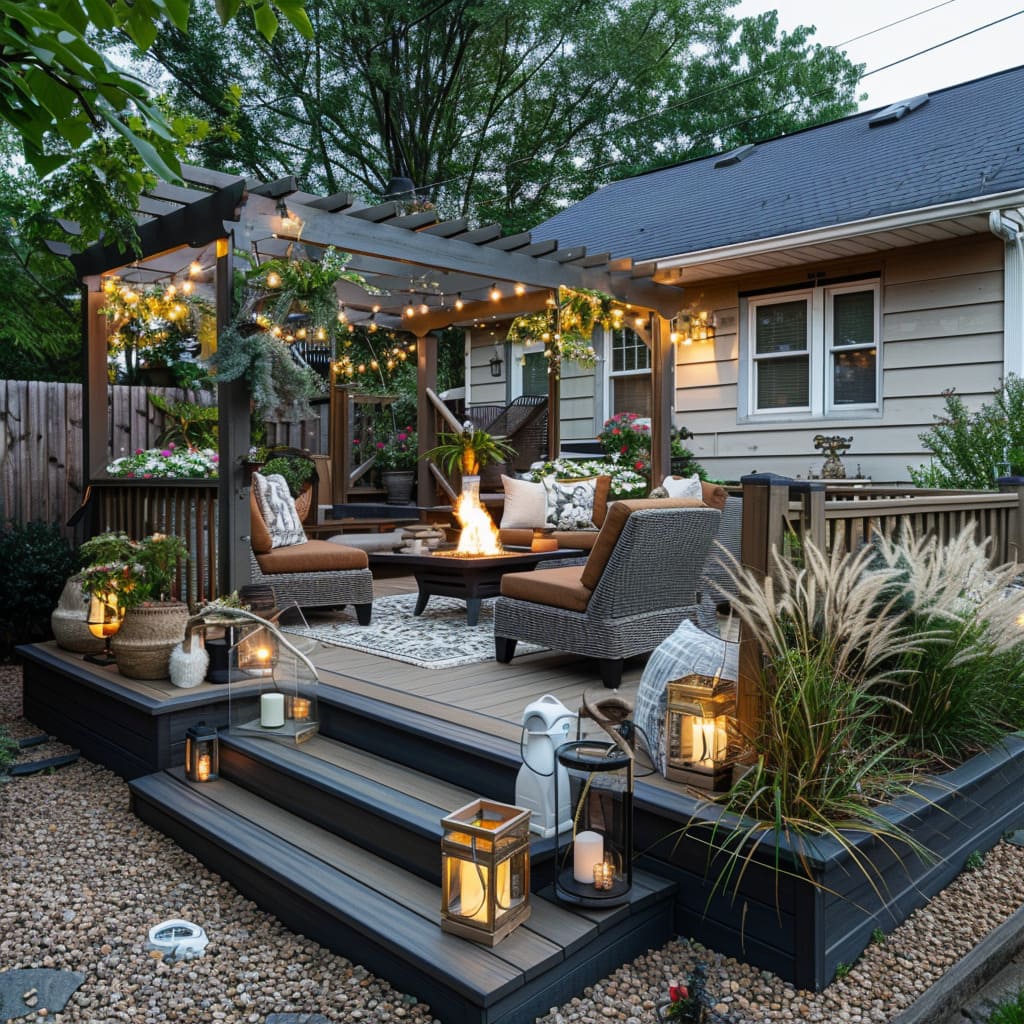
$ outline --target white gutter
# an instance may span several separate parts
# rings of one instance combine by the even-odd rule
[[[1024,376],[1024,228],[1021,223],[1021,209],[1003,211],[993,210],[989,216],[989,229],[997,237],[1005,242],[1004,273],[1004,342],[1003,369],[1004,375],[1012,373],[1018,376]]]
[[[919,225],[941,220],[988,213],[993,208],[1024,205],[1024,189],[1010,192],[975,197],[947,204],[940,204],[909,211],[835,225],[831,225],[785,235],[753,240],[715,248],[637,263],[634,270],[635,274],[701,265],[707,263],[740,258],[863,235]]]

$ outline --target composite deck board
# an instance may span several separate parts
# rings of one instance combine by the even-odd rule
[[[437,887],[340,838],[298,818],[286,811],[237,786],[214,784],[204,796],[357,881],[417,916],[429,927],[435,930],[442,955],[445,945],[451,947],[451,954],[461,956],[466,946],[465,941],[447,935],[440,930],[440,893]],[[533,929],[528,921],[489,952],[496,960],[508,965],[525,980],[530,980],[559,963],[565,957],[562,947]]]

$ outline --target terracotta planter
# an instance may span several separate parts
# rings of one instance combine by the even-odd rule
[[[184,639],[186,626],[189,616],[187,605],[177,600],[138,606],[127,611],[121,627],[112,640],[111,646],[120,673],[128,678],[152,680],[169,678],[169,662],[171,650]]]
[[[55,640],[59,647],[77,653],[97,653],[104,649],[104,640],[93,636],[88,627],[89,596],[84,593],[81,586],[81,576],[76,574],[66,581],[57,606],[51,616],[51,626]]]

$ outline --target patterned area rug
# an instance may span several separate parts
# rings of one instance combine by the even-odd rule
[[[370,626],[360,626],[348,612],[338,613],[337,621],[321,621],[305,626],[286,626],[285,632],[307,637],[323,644],[348,648],[429,669],[442,669],[494,660],[493,615],[493,598],[483,601],[477,626],[467,626],[465,602],[453,598],[431,597],[421,616],[413,616],[416,594],[407,594],[374,599]],[[516,654],[546,650],[541,646],[519,642]]]

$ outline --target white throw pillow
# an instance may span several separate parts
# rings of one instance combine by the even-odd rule
[[[546,494],[547,507],[546,514],[546,525],[561,530],[591,530],[596,529],[593,519],[593,510],[596,482],[596,478],[557,481],[552,475],[544,479],[543,484]]]
[[[252,485],[255,490],[257,503],[270,535],[272,548],[290,546],[306,542],[306,535],[287,484],[283,476],[276,474],[266,476],[254,472],[252,479]]]
[[[701,481],[699,475],[695,474],[690,477],[681,477],[667,476],[661,486],[667,491],[670,498],[691,498],[702,499]]]
[[[543,483],[519,479],[502,475],[501,479],[504,492],[504,505],[500,528],[510,529],[519,528],[536,528],[545,526],[546,510],[546,492]]]

